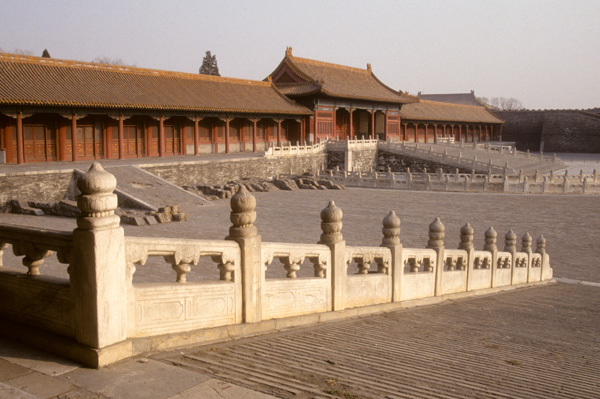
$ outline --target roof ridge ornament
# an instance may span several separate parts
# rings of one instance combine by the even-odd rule
[[[372,72],[372,68],[370,63],[367,63],[367,71]]]
[[[285,52],[286,57],[290,57],[294,56],[292,54],[292,48],[293,47],[290,46],[286,47],[286,54]]]

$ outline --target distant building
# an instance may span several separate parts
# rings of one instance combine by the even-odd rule
[[[477,99],[475,95],[473,90],[471,90],[470,93],[461,93],[439,94],[422,94],[420,91],[418,94],[418,98],[422,100],[440,102],[456,104],[465,105],[477,106],[484,107],[489,107],[489,105],[484,103]]]

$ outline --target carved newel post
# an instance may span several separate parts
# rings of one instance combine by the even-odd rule
[[[498,250],[497,245],[497,232],[490,225],[490,228],[484,232],[485,240],[484,251],[487,251],[491,253],[491,287],[496,287],[497,283],[496,284],[497,264],[497,254]]]
[[[466,290],[470,291],[472,286],[472,282],[474,265],[474,247],[473,242],[474,230],[471,225],[468,223],[462,227],[460,231],[460,242],[458,248],[466,251],[467,253],[466,265],[467,275]]]
[[[540,254],[542,258],[541,273],[541,281],[547,280],[552,278],[553,274],[553,270],[551,268],[549,264],[549,257],[545,249],[546,245],[546,240],[542,235],[537,239],[536,244],[537,244],[535,252]]]
[[[517,237],[512,229],[507,232],[505,236],[505,240],[504,251],[511,253],[511,284],[514,284],[514,278],[515,274],[514,272],[516,265]]]
[[[75,307],[76,329],[76,338],[80,343],[95,348],[101,348],[127,339],[127,294],[124,232],[120,224],[120,218],[114,214],[117,204],[117,197],[113,192],[117,183],[115,177],[104,170],[100,164],[95,162],[90,168],[77,182],[77,187],[81,192],[76,201],[81,214],[77,219],[77,227],[73,233],[73,252],[69,268],[71,290]]]
[[[445,246],[444,242],[445,234],[445,227],[438,216],[429,226],[429,239],[426,248],[434,249],[436,253],[435,270],[435,291],[434,295],[437,296],[441,295],[442,291],[442,275],[444,267],[444,258]]]
[[[243,185],[239,185],[236,194],[232,196],[230,203],[231,209],[230,218],[232,225],[229,230],[229,235],[225,239],[235,241],[239,244],[241,253],[242,294],[243,298],[243,314],[244,322],[249,323],[257,322],[261,321],[262,315],[262,290],[263,270],[261,266],[261,236],[257,234],[257,229],[253,224],[256,220],[256,199]]]
[[[383,236],[381,247],[386,247],[391,250],[392,260],[392,298],[392,302],[399,302],[401,299],[401,292],[403,276],[402,245],[399,237],[401,221],[394,211],[390,211],[388,215],[383,220],[383,226],[382,230]]]
[[[527,253],[528,257],[527,258],[527,282],[530,282],[531,276],[531,271],[532,261],[531,257],[532,251],[532,236],[527,232],[522,238],[522,245],[521,252],[523,252]]]
[[[347,270],[346,255],[346,245],[341,234],[343,211],[335,205],[334,201],[330,201],[327,207],[321,211],[321,223],[322,235],[321,233],[319,244],[327,245],[331,251],[332,291],[333,311],[345,309],[345,301]]]

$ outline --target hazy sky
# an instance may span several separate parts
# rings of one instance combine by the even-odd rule
[[[362,68],[371,63],[375,74],[390,87],[413,93],[446,93],[475,91],[476,95],[490,97],[516,97],[527,109],[600,107],[600,0],[436,1],[358,1],[297,0],[293,1],[163,0],[130,1],[126,0],[0,0],[0,48],[4,51],[27,50],[38,57],[46,47],[52,57],[90,61],[99,56],[122,59],[126,63],[143,67],[197,73],[206,49],[216,55],[221,75],[226,76],[262,80],[280,63],[287,45],[293,47],[293,55]]]

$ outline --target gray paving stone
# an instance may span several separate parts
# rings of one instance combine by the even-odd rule
[[[12,379],[26,374],[32,371],[28,368],[24,367],[0,358],[0,381],[4,381]]]
[[[32,372],[4,382],[5,384],[11,386],[40,398],[50,398],[57,395],[71,391],[77,387],[65,381],[50,377],[44,374],[36,372]]]
[[[81,368],[62,375],[58,377],[62,380],[113,399],[140,399],[153,398],[157,399],[168,398],[205,381],[210,377],[179,368],[152,360],[143,363],[135,359],[131,359],[99,370]]]
[[[54,376],[62,374],[80,367],[80,365],[74,362],[49,353],[38,350],[0,337],[0,358],[12,363],[38,372],[50,376]]]
[[[0,399],[40,399],[36,396],[28,393],[9,385],[0,382]]]
[[[274,399],[276,397],[259,392],[254,391],[223,381],[212,378],[200,384],[170,398],[168,399],[242,399]]]

